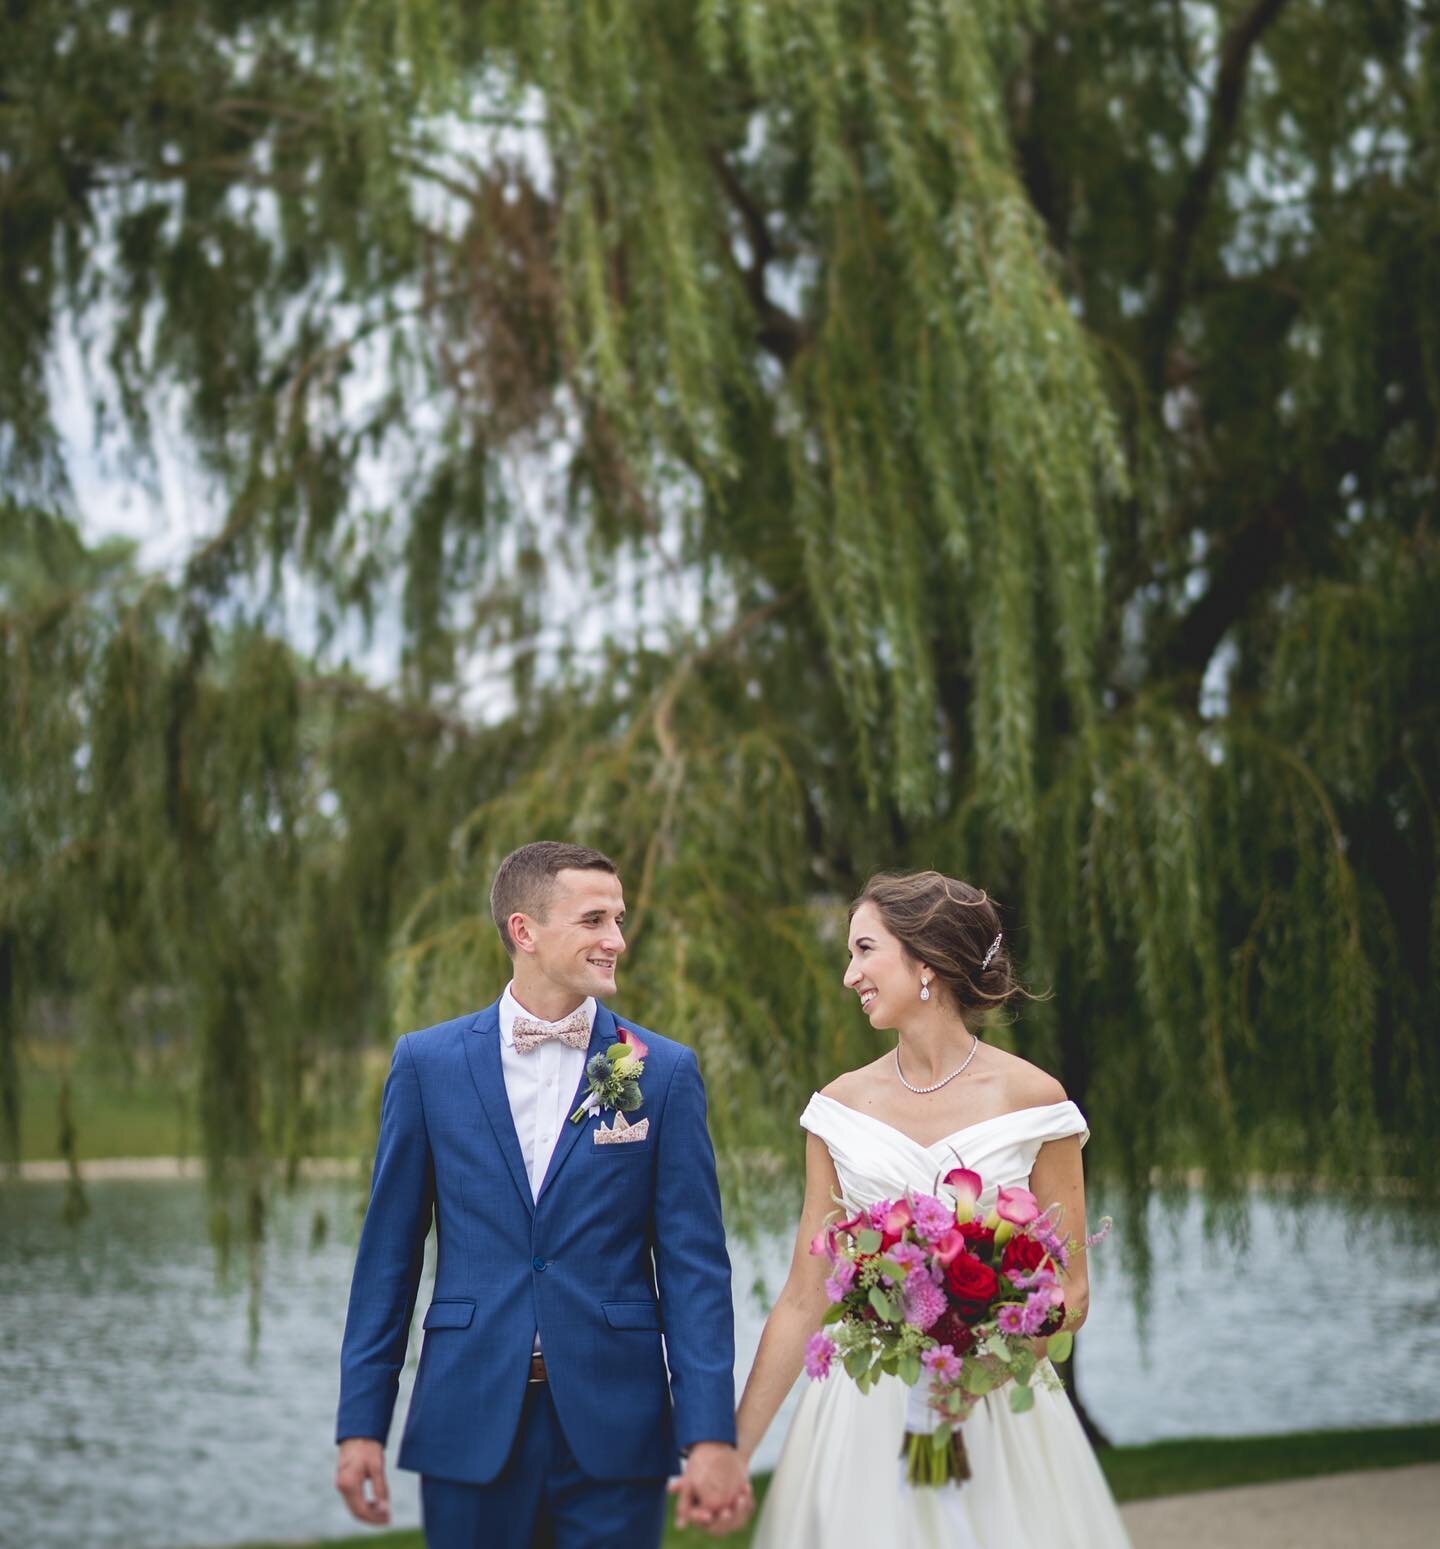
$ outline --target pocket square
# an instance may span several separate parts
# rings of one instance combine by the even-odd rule
[[[649,1118],[645,1118],[632,1125],[626,1119],[623,1113],[617,1110],[611,1127],[607,1128],[603,1123],[593,1132],[596,1145],[633,1142],[645,1139],[648,1134]]]

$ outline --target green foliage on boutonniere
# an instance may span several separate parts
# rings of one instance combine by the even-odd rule
[[[589,1094],[570,1117],[571,1124],[578,1124],[589,1113],[605,1107],[630,1114],[644,1102],[639,1080],[644,1070],[644,1060],[649,1048],[632,1031],[622,1028],[615,1043],[602,1054],[594,1055],[586,1065],[586,1074],[590,1089]]]

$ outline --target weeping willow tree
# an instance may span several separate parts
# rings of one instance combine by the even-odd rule
[[[132,1040],[158,1014],[193,1033],[211,1175],[242,1180],[252,1236],[260,1231],[263,1157],[304,1153],[314,1104],[359,1048],[492,995],[504,968],[483,902],[498,857],[539,835],[600,844],[621,863],[634,922],[625,1005],[700,1049],[733,1190],[795,1165],[794,1117],[811,1086],[874,1052],[840,990],[844,901],[875,867],[933,865],[984,883],[1005,905],[1018,962],[1047,998],[997,1035],[1056,1071],[1093,1121],[1092,1169],[1134,1200],[1199,1164],[1222,1200],[1255,1168],[1345,1188],[1396,1177],[1433,1192],[1440,1121],[1436,472],[1440,363],[1440,39],[1423,7],[1288,0],[1198,5],[930,0],[542,0],[471,7],[438,0],[96,6],[12,5],[0,73],[0,452],[5,469],[0,1091],[13,1144],[28,1020],[42,994],[75,1004],[92,1040]],[[87,359],[97,434],[144,466],[156,417],[172,414],[208,482],[217,519],[179,574],[156,578],[73,537],[94,516],[67,484],[56,358]],[[400,668],[382,685],[330,665],[356,617],[399,632]],[[280,598],[299,584],[321,609],[319,642],[288,641]]]

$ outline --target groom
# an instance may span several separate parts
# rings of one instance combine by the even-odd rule
[[[716,1175],[698,1063],[689,1048],[618,1020],[597,998],[613,994],[624,919],[624,896],[612,861],[588,848],[548,842],[525,845],[502,862],[491,889],[492,914],[513,965],[513,981],[487,1009],[400,1038],[385,1089],[369,1205],[359,1245],[342,1348],[336,1486],[360,1521],[389,1521],[384,1453],[432,1216],[438,1244],[433,1294],[398,1464],[418,1472],[429,1549],[609,1549],[660,1544],[667,1479],[685,1454],[676,1515],[722,1531],[743,1523],[752,1504],[744,1466],[734,1446],[732,1302]],[[623,1114],[603,1101],[569,1121],[591,1090],[586,1065],[618,1043],[644,1046],[639,1106]]]

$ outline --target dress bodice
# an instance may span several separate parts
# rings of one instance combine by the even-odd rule
[[[1026,1184],[1041,1146],[1048,1141],[1079,1135],[1082,1146],[1090,1133],[1083,1115],[1072,1101],[1020,1109],[971,1124],[926,1147],[885,1122],[816,1092],[799,1118],[802,1126],[825,1142],[834,1162],[846,1205],[850,1209],[901,1196],[906,1190],[933,1193],[939,1177],[958,1165],[978,1172],[986,1187],[980,1203],[988,1207],[999,1188]]]

